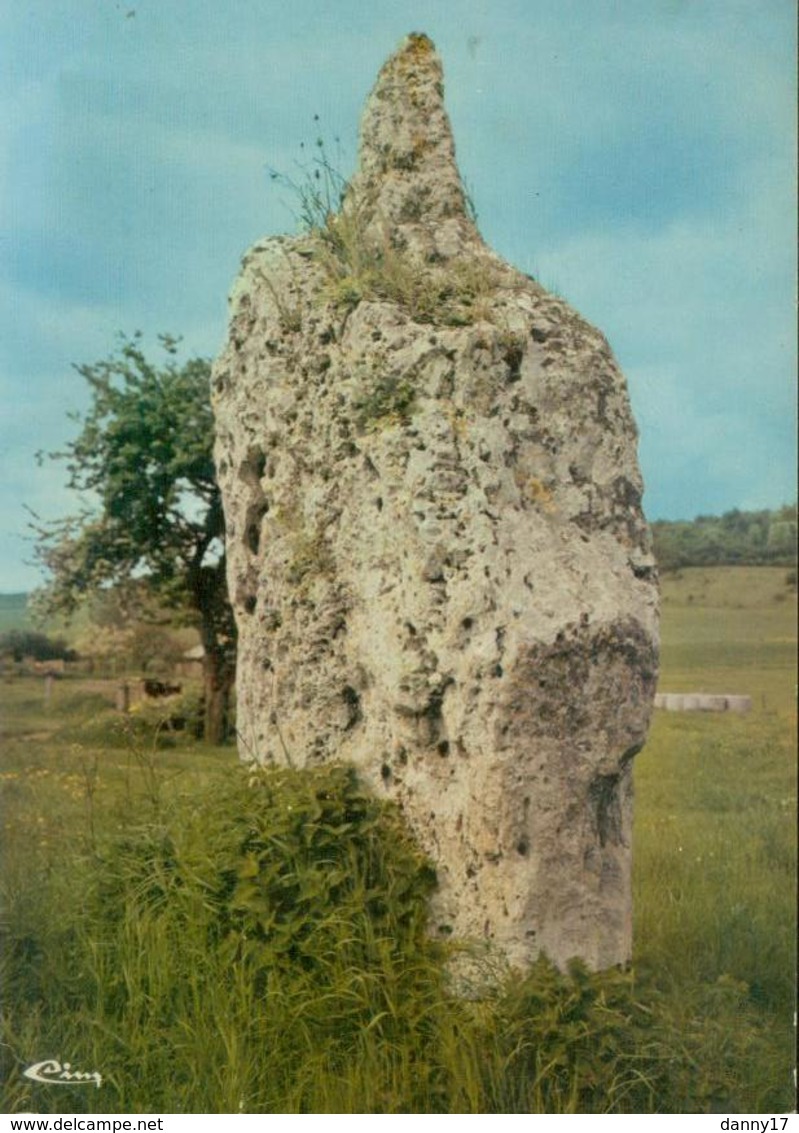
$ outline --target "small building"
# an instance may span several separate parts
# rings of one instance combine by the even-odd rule
[[[184,678],[195,678],[200,679],[202,674],[205,652],[204,648],[202,644],[198,644],[183,652],[179,661],[176,666],[177,675]]]

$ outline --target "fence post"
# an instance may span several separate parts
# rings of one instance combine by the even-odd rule
[[[117,689],[116,700],[116,707],[118,711],[125,714],[128,713],[130,706],[130,689],[128,683],[124,681],[119,684]]]

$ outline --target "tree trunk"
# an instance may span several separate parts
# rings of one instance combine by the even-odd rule
[[[222,744],[230,733],[230,703],[236,668],[236,626],[227,593],[224,555],[213,567],[200,567],[190,572],[189,589],[193,597],[193,604],[199,615],[199,627],[204,653],[204,738],[207,743]]]
[[[206,648],[204,660],[204,740],[212,744],[223,744],[228,737],[230,729],[230,700],[234,676],[234,671],[223,651],[218,647]]]

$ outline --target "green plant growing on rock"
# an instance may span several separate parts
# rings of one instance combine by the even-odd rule
[[[292,333],[299,332],[302,328],[302,306],[298,300],[290,301],[272,282],[266,273],[257,268],[256,274],[269,291],[278,310],[280,326],[284,333]]]
[[[270,176],[290,191],[299,204],[297,215],[300,228],[312,238],[312,253],[322,267],[327,280],[324,296],[337,307],[349,311],[365,300],[374,299],[395,302],[417,322],[452,326],[465,325],[479,318],[492,319],[491,298],[502,283],[498,268],[486,259],[470,257],[439,264],[425,264],[390,237],[387,226],[374,221],[374,201],[356,191],[331,160],[322,137],[315,142],[316,151],[311,162],[299,165],[303,176],[298,180],[272,170]],[[289,311],[286,300],[269,285],[283,320]],[[287,329],[300,329],[296,318],[288,318]],[[419,202],[420,218],[423,214],[423,202]]]
[[[218,743],[227,735],[232,690],[235,676],[236,628],[227,592],[223,510],[212,453],[213,421],[209,395],[210,363],[201,357],[177,362],[179,339],[159,336],[166,360],[155,365],[144,352],[139,334],[121,340],[119,349],[107,359],[76,367],[89,385],[92,400],[77,436],[49,458],[66,462],[69,488],[77,493],[81,509],[74,515],[56,521],[35,520],[36,556],[49,579],[38,600],[41,613],[70,616],[88,599],[115,588],[122,595],[142,594],[198,629],[204,650],[205,736]]]
[[[367,431],[393,424],[407,424],[411,419],[416,403],[416,392],[408,378],[398,374],[385,374],[378,377],[354,402],[356,425],[360,431]]]

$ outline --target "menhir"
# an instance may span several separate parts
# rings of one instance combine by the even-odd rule
[[[492,942],[513,965],[526,966],[542,949],[559,964],[577,955],[595,969],[628,961],[631,949],[631,771],[647,731],[657,676],[658,595],[650,538],[642,511],[635,429],[624,380],[604,338],[568,306],[487,249],[469,216],[443,100],[441,65],[429,38],[412,34],[385,64],[364,110],[358,168],[337,214],[320,215],[312,232],[262,241],[248,253],[232,295],[229,341],[213,372],[218,472],[226,510],[230,589],[239,628],[238,721],[243,759],[301,767],[331,760],[350,761],[377,794],[396,800],[438,869],[439,889],[430,911],[433,932]]]

